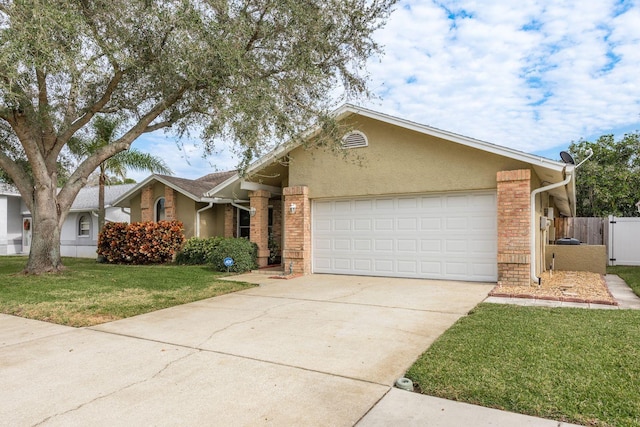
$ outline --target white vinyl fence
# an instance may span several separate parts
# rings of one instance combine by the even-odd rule
[[[619,265],[640,266],[640,218],[636,217],[619,217],[609,216],[609,223],[608,249],[609,261],[609,265]]]

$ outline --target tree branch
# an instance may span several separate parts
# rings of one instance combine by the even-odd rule
[[[121,80],[125,72],[117,69],[106,88],[101,98],[96,102],[81,116],[72,123],[58,139],[60,150],[75,133],[89,122],[94,115],[98,112],[108,103]]]
[[[28,209],[33,213],[33,185],[29,177],[24,168],[21,167],[4,153],[0,151],[0,166],[9,176],[13,181],[15,185],[18,189]]]
[[[61,206],[66,206],[71,204],[79,191],[85,184],[88,176],[103,162],[114,155],[129,148],[135,139],[143,133],[150,127],[157,125],[149,125],[164,111],[165,111],[181,99],[184,94],[190,87],[187,83],[179,88],[165,99],[159,102],[148,112],[127,132],[114,142],[103,147],[98,150],[92,155],[84,160],[76,169],[58,195],[58,200]]]
[[[164,128],[169,127],[174,124],[176,120],[167,120],[165,121],[156,123],[152,125],[147,126],[143,131],[143,133],[148,133]]]
[[[45,153],[52,149],[55,144],[56,137],[53,123],[49,114],[49,108],[48,91],[46,79],[46,73],[40,68],[36,66],[36,76],[38,87],[38,109],[39,115],[42,125],[42,145]]]

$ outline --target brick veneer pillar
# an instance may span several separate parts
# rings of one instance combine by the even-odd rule
[[[270,192],[263,190],[249,191],[250,207],[255,209],[255,215],[250,218],[250,241],[256,243],[258,247],[257,263],[260,268],[268,265],[269,252],[268,243],[268,204],[270,196]]]
[[[165,186],[165,221],[172,221],[176,219],[176,206],[177,192],[173,189],[171,187]]]
[[[286,274],[290,271],[292,265],[294,274],[298,273],[307,274],[311,274],[311,229],[310,202],[308,196],[308,187],[304,186],[292,186],[283,189],[284,200],[283,213],[285,217],[285,238],[283,254],[283,266]],[[296,205],[296,213],[290,213],[290,207],[292,203]]]
[[[234,207],[230,204],[224,204],[224,238],[230,238],[234,237],[235,222],[234,221]]]
[[[153,189],[152,185],[144,187],[141,193],[141,221],[144,222],[149,221],[153,221],[153,214],[154,210],[153,207]]]
[[[531,182],[531,173],[529,169],[523,170],[503,171],[497,172],[497,199],[498,221],[498,252],[497,256],[498,268],[498,285],[531,285],[530,270],[530,222],[531,208],[530,204]]]

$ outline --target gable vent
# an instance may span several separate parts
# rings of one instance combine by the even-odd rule
[[[359,131],[352,131],[343,137],[342,143],[342,147],[346,149],[365,147],[368,146],[368,142],[367,138],[365,134]]]

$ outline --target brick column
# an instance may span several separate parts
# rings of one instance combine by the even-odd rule
[[[172,221],[176,219],[176,206],[177,192],[173,189],[171,187],[165,186],[165,221]]]
[[[295,186],[283,188],[284,202],[283,208],[285,219],[285,238],[283,254],[283,265],[285,273],[290,272],[290,265],[292,265],[294,274],[311,274],[311,229],[310,202],[308,196],[308,187],[304,186]],[[296,205],[296,212],[291,214],[290,210],[291,203]]]
[[[269,252],[268,243],[268,204],[270,196],[270,192],[263,190],[249,191],[250,207],[255,209],[255,215],[250,218],[250,240],[258,245],[258,251],[257,262],[259,267],[263,267],[268,265]]]
[[[152,184],[144,188],[141,193],[141,222],[153,221],[153,215],[154,211],[153,202],[153,189]]]
[[[531,182],[531,173],[529,169],[524,170],[502,171],[497,173],[498,249],[497,259],[498,265],[498,285],[531,285],[530,270],[530,222],[531,208],[530,204]]]
[[[224,238],[230,238],[234,237],[235,224],[234,217],[234,207],[230,204],[224,204]]]

